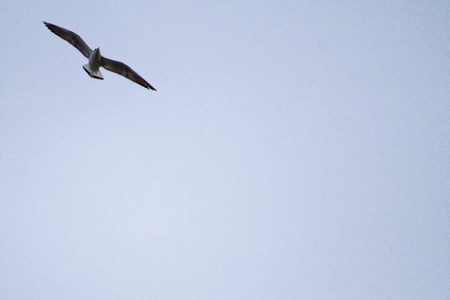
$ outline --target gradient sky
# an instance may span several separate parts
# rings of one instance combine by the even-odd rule
[[[4,1],[0,14],[1,33],[0,64],[0,299],[450,299],[450,1],[154,1],[99,1]],[[93,48],[100,47],[104,56],[127,63],[159,91],[153,92],[103,69],[104,81],[91,79],[81,67],[88,61],[74,48],[48,30],[41,21],[50,22],[78,33]]]

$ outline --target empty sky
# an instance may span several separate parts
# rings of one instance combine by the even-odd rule
[[[178,1],[4,1],[0,14],[0,299],[449,299],[450,292],[450,2],[446,1]],[[104,81],[91,79],[81,67],[88,61],[74,48],[48,30],[41,21],[50,22],[78,33],[93,48],[100,47],[104,56],[127,63],[159,91],[153,92],[103,69]]]

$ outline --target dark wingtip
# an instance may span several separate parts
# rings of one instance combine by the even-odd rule
[[[54,26],[54,25],[45,21],[43,21],[44,25],[50,30],[53,32],[52,30],[52,26]]]

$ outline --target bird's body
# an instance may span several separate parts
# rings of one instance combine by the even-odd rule
[[[94,78],[103,80],[104,79],[100,71],[101,61],[102,58],[99,47],[93,51],[92,52],[89,57],[89,62],[83,66],[84,70],[88,73],[88,75]]]
[[[50,23],[44,22],[48,29],[60,37],[68,42],[80,51],[89,60],[88,64],[83,65],[83,69],[87,72],[90,77],[103,80],[103,76],[100,71],[100,67],[102,67],[109,71],[114,72],[148,89],[156,90],[155,88],[128,66],[126,64],[103,57],[100,52],[100,47],[93,50],[84,42],[80,36],[73,32]]]

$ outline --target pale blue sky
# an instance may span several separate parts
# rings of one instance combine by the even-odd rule
[[[355,1],[177,1],[72,1],[6,1],[1,8],[0,93],[0,299],[448,299],[450,295],[450,7],[449,1],[378,1],[374,3]],[[47,21],[78,33],[92,48],[100,47],[104,56],[127,63],[159,91],[153,92],[103,69],[104,81],[91,79],[81,67],[88,61],[74,48],[48,30],[41,21]]]

